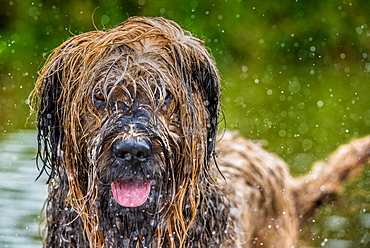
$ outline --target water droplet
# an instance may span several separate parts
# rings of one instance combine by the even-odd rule
[[[124,157],[125,160],[131,160],[131,156],[132,157],[130,153],[126,153]]]
[[[356,32],[359,36],[360,35],[363,33],[363,29],[360,27],[356,27]]]

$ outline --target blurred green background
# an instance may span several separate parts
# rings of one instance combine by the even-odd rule
[[[240,0],[190,1],[163,0],[159,1],[139,0],[80,1],[74,0],[39,1],[23,0],[16,1],[0,0],[0,134],[12,133],[24,128],[35,129],[34,116],[27,121],[29,114],[27,97],[45,60],[52,50],[71,36],[96,29],[108,29],[123,21],[130,16],[162,16],[175,21],[198,37],[204,40],[212,53],[222,76],[224,117],[220,128],[237,129],[247,138],[267,140],[267,149],[280,155],[291,165],[292,173],[298,175],[308,172],[313,161],[324,158],[340,144],[355,138],[370,134],[370,31],[370,2],[366,0],[309,0],[268,0],[262,1]],[[336,240],[352,240],[349,247],[370,247],[370,195],[370,172],[368,168],[358,179],[348,183],[344,192],[345,198],[322,210],[315,221],[302,234],[311,246],[322,246],[331,247],[327,239]],[[327,226],[333,216],[344,216],[345,224],[339,232]]]

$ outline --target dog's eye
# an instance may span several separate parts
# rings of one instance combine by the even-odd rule
[[[101,102],[104,101],[105,101],[105,97],[103,93],[104,92],[102,92],[99,90],[95,92],[94,95],[94,99]]]
[[[172,93],[168,90],[166,90],[163,95],[163,104],[166,105],[171,101],[173,97]],[[161,95],[158,91],[155,95],[156,99],[156,103],[158,104],[160,103]]]
[[[166,90],[165,99],[164,98],[164,103],[167,104],[171,101],[173,97],[172,93],[168,90]]]

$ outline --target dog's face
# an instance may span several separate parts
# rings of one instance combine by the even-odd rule
[[[66,167],[67,177],[70,181],[71,188],[82,187],[79,192],[83,194],[92,194],[96,185],[93,180],[111,188],[111,193],[119,205],[126,207],[137,207],[150,200],[154,193],[163,194],[168,193],[174,198],[178,187],[189,187],[196,184],[202,173],[207,173],[208,162],[214,151],[215,134],[217,126],[219,103],[219,82],[217,70],[212,60],[201,41],[184,32],[177,24],[160,18],[134,18],[106,32],[96,31],[73,37],[57,48],[40,75],[34,92],[40,99],[38,122],[40,150],[39,155],[43,158],[44,166],[52,167],[51,178],[62,167]],[[140,196],[135,201],[128,194]]]

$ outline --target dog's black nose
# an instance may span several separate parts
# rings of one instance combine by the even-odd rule
[[[142,138],[138,138],[134,137],[136,138],[131,138],[123,140],[122,139],[116,140],[113,144],[112,148],[114,156],[121,159],[129,161],[130,160],[135,160],[144,161],[150,156],[152,149],[152,147],[150,143],[147,139]]]

